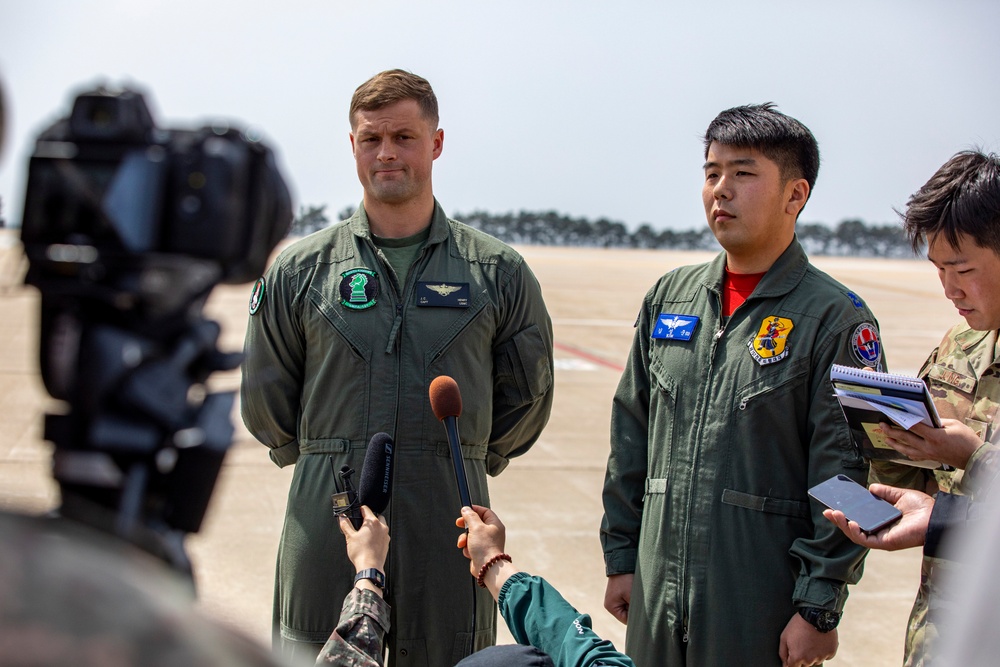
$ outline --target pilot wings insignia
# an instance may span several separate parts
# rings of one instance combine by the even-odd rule
[[[663,313],[658,316],[655,326],[651,334],[651,338],[658,339],[681,340],[686,341],[691,339],[695,328],[700,318],[692,315],[682,315]]]
[[[424,307],[470,308],[470,287],[468,283],[442,283],[417,282],[417,306]]]
[[[449,295],[461,289],[461,285],[445,285],[447,284],[433,285],[429,284],[425,286],[431,290],[444,297]]]

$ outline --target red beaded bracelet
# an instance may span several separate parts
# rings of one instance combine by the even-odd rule
[[[511,556],[505,553],[500,553],[489,559],[482,567],[477,578],[477,583],[479,587],[484,588],[486,587],[484,580],[486,574],[493,565],[502,560],[511,564],[512,560]]]

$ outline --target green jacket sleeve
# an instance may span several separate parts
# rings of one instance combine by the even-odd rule
[[[637,322],[631,351],[613,400],[610,433],[610,451],[603,491],[604,514],[601,527],[601,539],[608,576],[635,572],[638,542],[642,516],[647,465],[650,379],[649,374],[649,342],[650,310],[647,296]]]
[[[503,288],[504,303],[502,316],[493,349],[494,375],[493,402],[493,422],[487,456],[487,469],[490,475],[497,475],[508,465],[509,459],[523,454],[534,444],[548,421],[553,401],[553,336],[551,322],[536,278],[522,259]]]
[[[521,572],[512,575],[504,584],[498,598],[499,609],[514,637],[519,643],[533,646],[547,653],[557,667],[582,667],[602,665],[610,667],[633,667],[634,663],[628,656],[616,650],[612,643],[599,637],[592,629],[589,615],[581,614],[568,603],[557,590],[542,578]]]
[[[831,364],[858,365],[851,353],[851,335],[856,323],[851,322],[842,331],[830,333],[826,341],[818,347],[813,361],[813,374],[810,384],[811,397],[807,423],[807,444],[809,448],[807,479],[808,489],[838,474],[844,474],[864,485],[869,469],[853,445],[848,427],[829,381]],[[824,507],[818,501],[810,501],[810,510],[813,529],[811,534],[794,540],[789,553],[800,562],[799,575],[793,595],[793,602],[798,606],[810,606],[841,611],[848,595],[847,585],[857,583],[861,577],[866,550],[850,541],[835,525],[823,516]]]
[[[304,338],[295,313],[298,304],[292,279],[282,270],[280,263],[276,262],[262,279],[263,295],[258,307],[250,316],[245,341],[241,388],[241,414],[248,429],[261,443],[270,448],[270,457],[280,467],[294,463],[298,457],[297,426],[305,356]]]

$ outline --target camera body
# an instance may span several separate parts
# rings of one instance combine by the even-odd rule
[[[87,271],[96,262],[110,269],[133,265],[161,254],[208,260],[218,265],[220,283],[243,283],[259,277],[275,244],[286,234],[292,217],[289,196],[269,149],[236,129],[206,126],[195,130],[164,130],[156,127],[140,92],[100,89],[77,96],[70,115],[41,134],[30,162],[21,238],[31,261],[34,280],[67,276],[74,280],[100,278]]]
[[[182,534],[199,530],[225,453],[231,443],[234,392],[209,393],[204,383],[214,371],[237,368],[242,355],[218,351],[219,324],[202,317],[203,306],[216,284],[246,282],[262,274],[272,250],[288,230],[293,215],[289,193],[270,149],[245,133],[226,127],[169,130],[157,128],[141,93],[100,89],[77,96],[70,114],[42,132],[30,159],[21,235],[30,266],[24,282],[38,287],[41,297],[39,362],[43,381],[50,394],[65,407],[46,415],[44,438],[54,444],[53,473],[61,488],[62,514],[105,528],[147,549],[182,570],[189,570]]]

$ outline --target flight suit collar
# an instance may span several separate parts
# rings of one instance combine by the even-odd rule
[[[447,215],[435,197],[434,202],[434,210],[432,216],[430,233],[425,245],[427,246],[442,242],[448,238],[450,231]],[[357,237],[371,240],[372,236],[369,223],[363,202],[348,223],[353,234]]]
[[[785,250],[764,275],[751,296],[753,298],[782,296],[792,291],[801,281],[806,272],[809,265],[808,258],[796,236]],[[723,252],[713,260],[709,274],[712,281],[705,286],[718,294],[722,293],[727,254]]]

